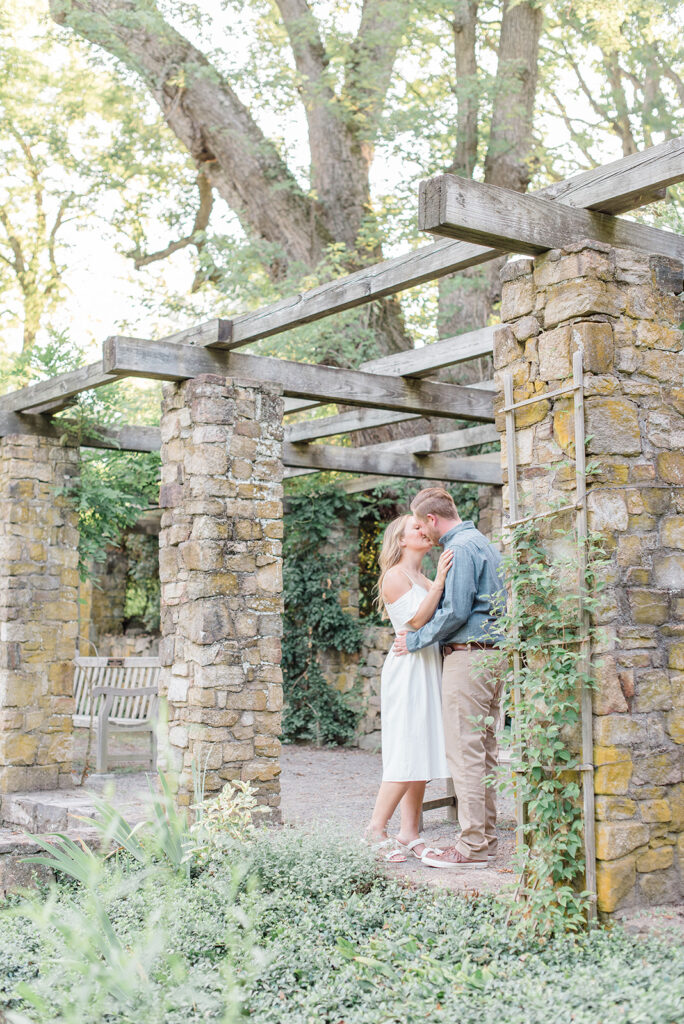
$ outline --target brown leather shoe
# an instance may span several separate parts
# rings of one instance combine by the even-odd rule
[[[432,867],[448,869],[469,868],[487,869],[488,865],[488,858],[486,852],[476,857],[469,857],[463,854],[454,847],[448,847],[437,854],[432,851],[422,857],[422,863]]]

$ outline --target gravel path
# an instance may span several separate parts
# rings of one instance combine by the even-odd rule
[[[382,766],[380,754],[344,747],[319,748],[307,745],[283,745],[281,757],[282,823],[314,828],[319,826],[338,827],[352,841],[360,840],[370,817],[381,778]],[[402,864],[388,863],[385,867],[389,874],[407,878],[415,882],[471,891],[490,892],[498,891],[513,880],[510,864],[514,845],[512,800],[499,797],[499,854],[495,863],[484,869],[434,869],[423,865],[413,857]],[[425,815],[424,834],[432,845],[450,845],[458,831],[457,824],[448,821],[443,810],[433,810]],[[117,770],[108,779],[115,780],[116,799],[127,804],[135,803],[136,790],[142,802],[148,790],[147,782],[141,774]],[[116,752],[127,753],[145,749],[146,737],[124,733],[116,735],[112,744],[112,763],[116,765]],[[444,781],[429,783],[426,794],[428,799],[445,795]],[[84,757],[85,737],[77,734],[77,761]],[[102,783],[92,774],[86,784],[88,788],[102,789]],[[390,822],[390,835],[398,831],[398,813]]]
[[[360,839],[369,820],[382,774],[381,755],[352,748],[319,748],[301,745],[284,745],[281,757],[282,818],[284,823],[315,827],[319,825],[337,825],[354,841]],[[499,855],[493,865],[484,869],[437,869],[426,867],[413,857],[403,863],[386,865],[387,872],[413,881],[454,889],[495,893],[513,881],[513,875],[509,866],[514,846],[514,838],[511,800],[499,798]],[[440,809],[426,813],[423,833],[431,844],[449,845],[458,831],[458,826],[448,821]],[[445,795],[443,781],[429,783],[426,793],[427,799]],[[389,835],[398,831],[398,813],[390,823]]]

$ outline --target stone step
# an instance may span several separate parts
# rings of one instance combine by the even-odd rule
[[[26,863],[26,858],[35,854],[41,854],[45,852],[37,842],[24,832],[16,829],[5,827],[0,829],[0,900],[12,892],[34,886],[36,879],[42,882],[51,882],[54,877],[53,873],[47,866]],[[71,830],[65,832],[72,840],[84,843],[91,848],[97,848],[100,838],[99,834],[94,828],[83,827],[77,831]],[[37,838],[49,839],[49,834]]]
[[[145,773],[125,776],[103,775],[90,777],[83,786],[58,789],[4,794],[0,798],[0,826],[19,828],[35,834],[60,832],[83,829],[80,819],[94,818],[97,814],[94,798],[105,794],[127,820],[135,822],[144,817],[150,794]],[[111,795],[107,792],[108,788],[114,789]]]

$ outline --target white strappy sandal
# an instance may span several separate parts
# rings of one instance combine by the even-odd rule
[[[428,846],[424,838],[420,836],[406,844],[401,843],[397,840],[400,846],[401,846],[414,857],[419,860],[422,861],[425,856],[432,853],[438,853],[439,851],[432,847]],[[416,853],[416,847],[422,845],[425,847],[421,854]]]
[[[405,854],[403,845],[396,840],[389,837],[383,840],[379,840],[375,841],[364,835],[362,842],[375,852],[382,855],[382,859],[389,863],[405,863],[407,859]],[[389,852],[384,853],[385,849]]]

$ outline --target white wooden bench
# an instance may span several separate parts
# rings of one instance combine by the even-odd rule
[[[104,772],[108,771],[108,739],[111,731],[131,731],[150,732],[150,770],[156,769],[156,733],[158,694],[159,664],[157,657],[139,657],[115,658],[78,656],[75,660],[74,694],[75,710],[73,717],[73,726],[90,728],[95,723],[97,740],[96,771]],[[117,761],[130,762],[139,760],[139,755],[117,755]]]

